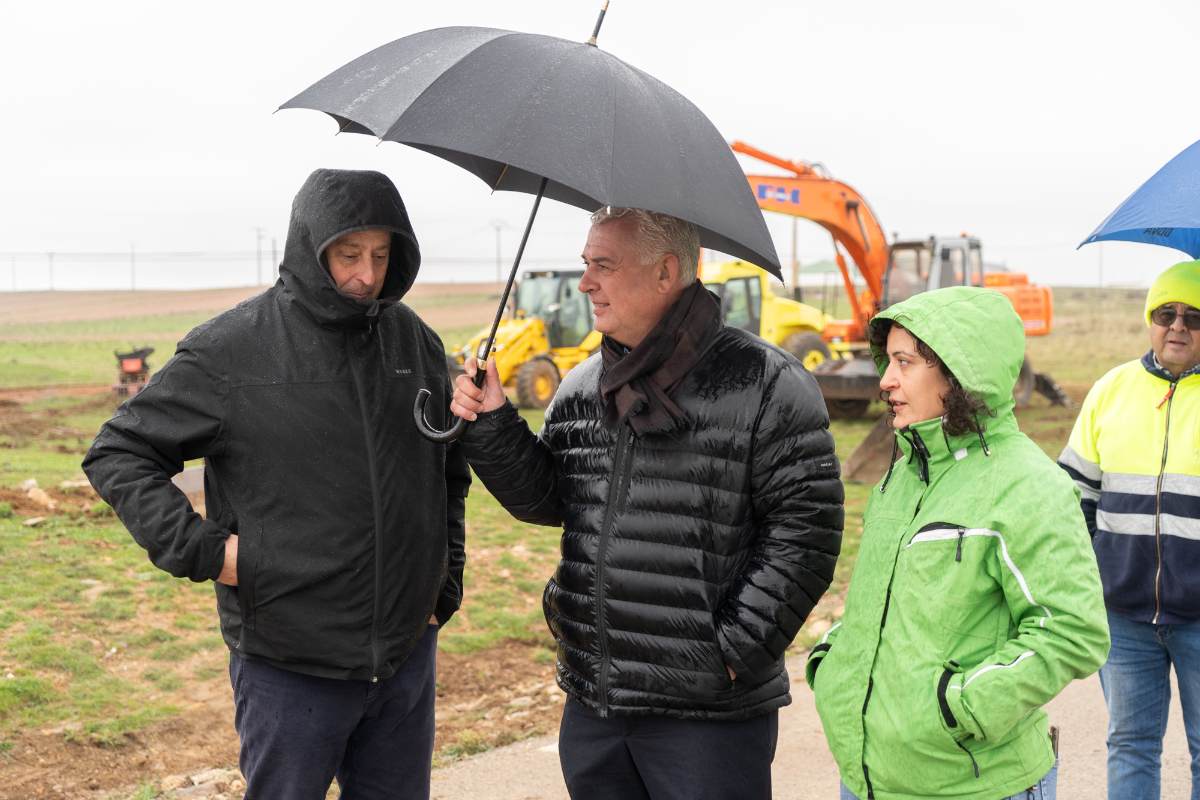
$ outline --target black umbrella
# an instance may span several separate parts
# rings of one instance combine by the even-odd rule
[[[699,228],[701,244],[759,265],[780,277],[779,261],[764,220],[743,173],[724,138],[698,108],[667,85],[595,47],[595,39],[604,15],[603,10],[588,43],[488,28],[454,27],[424,31],[386,44],[341,67],[280,107],[317,109],[335,117],[343,131],[369,134],[431,152],[472,172],[494,189],[537,194],[482,360],[489,351],[541,198],[546,196],[590,211],[602,206],[645,208],[689,221]],[[427,391],[419,394],[414,412],[422,432],[438,441],[450,441],[462,434],[462,419],[446,432],[434,431],[423,419]]]

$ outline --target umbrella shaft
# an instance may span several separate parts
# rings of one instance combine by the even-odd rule
[[[533,205],[500,301],[488,338],[477,356],[481,364],[490,355],[497,330],[507,304],[516,277],[520,262],[532,228],[533,223],[548,182],[547,178],[543,177],[540,183],[538,192],[535,197]],[[484,370],[480,369],[478,375],[483,376]]]
[[[592,46],[596,46],[599,33],[609,4],[609,0],[605,0],[601,9],[592,34],[587,43]]]

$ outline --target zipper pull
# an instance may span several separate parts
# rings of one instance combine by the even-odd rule
[[[1157,405],[1155,409],[1161,409],[1163,405],[1167,403],[1171,398],[1175,390],[1177,384],[1176,382],[1172,382],[1167,393]]]
[[[955,560],[957,562],[961,562],[962,558],[962,551],[963,541],[965,534],[965,529],[960,527],[957,532],[958,539]]]

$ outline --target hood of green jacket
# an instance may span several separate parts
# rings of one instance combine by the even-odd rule
[[[963,387],[983,401],[994,415],[1001,416],[1013,408],[1013,389],[1024,358],[1025,342],[1023,323],[1006,297],[995,290],[973,287],[950,287],[916,295],[881,312],[872,319],[871,326],[879,325],[883,320],[891,320],[928,345],[943,361]],[[881,377],[887,366],[887,354],[872,346],[872,354]]]

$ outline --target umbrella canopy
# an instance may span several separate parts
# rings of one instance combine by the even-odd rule
[[[343,131],[369,134],[422,149],[466,168],[494,189],[537,193],[544,177],[546,196],[589,211],[605,205],[642,208],[674,216],[698,226],[702,245],[754,263],[781,278],[779,260],[762,215],[742,171],[724,138],[698,108],[672,88],[591,44],[490,28],[450,27],[413,34],[382,46],[339,68],[280,107],[320,110],[335,118]]]
[[[1106,240],[1118,240],[1161,245],[1185,252],[1193,258],[1200,258],[1200,140],[1177,155],[1142,185],[1120,205],[1079,245]]]

